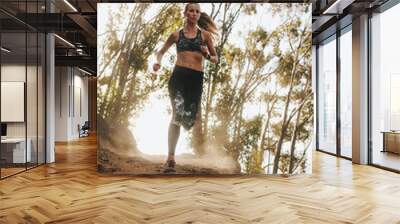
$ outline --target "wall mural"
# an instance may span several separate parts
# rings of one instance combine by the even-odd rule
[[[311,4],[223,3],[192,4],[178,3],[104,3],[98,6],[98,171],[120,174],[285,174],[311,173],[313,115],[313,98],[311,76]]]

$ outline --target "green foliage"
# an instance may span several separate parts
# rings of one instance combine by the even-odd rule
[[[149,21],[144,21],[143,16],[149,9],[150,4],[136,4],[134,8],[129,14],[129,21],[121,36],[118,29],[123,18],[125,11],[115,12],[114,19],[111,19],[107,27],[107,38],[103,45],[104,51],[100,66],[100,72],[98,84],[98,101],[99,107],[98,115],[101,119],[113,121],[116,125],[129,125],[129,118],[139,111],[145,102],[149,94],[156,89],[165,84],[165,79],[161,79],[155,84],[154,74],[147,74],[149,56],[154,53],[156,45],[161,39],[165,39],[167,35],[182,25],[180,18],[181,8],[178,4],[171,4],[165,5],[160,9],[159,14]],[[122,8],[127,8],[125,4],[121,4]]]
[[[245,4],[243,8],[243,13],[247,15],[253,15],[257,13],[257,5],[261,6],[264,4],[258,4],[252,3],[250,4]]]
[[[206,72],[205,92],[203,102],[203,134],[206,142],[224,145],[225,151],[241,164],[243,170],[247,173],[265,173],[264,151],[268,150],[275,154],[276,160],[274,166],[284,173],[288,173],[291,161],[298,168],[299,159],[290,153],[280,154],[284,144],[290,143],[295,152],[307,149],[296,149],[297,142],[305,143],[310,140],[310,132],[312,125],[312,106],[311,87],[308,83],[312,81],[310,72],[311,64],[311,33],[308,21],[301,18],[308,9],[306,5],[278,4],[278,7],[271,6],[272,13],[285,17],[285,22],[274,31],[268,32],[260,27],[256,27],[249,33],[244,35],[246,47],[242,49],[230,43],[230,31],[236,15],[236,11],[228,7],[222,7],[222,13],[232,20],[222,19],[220,26],[222,36],[216,49],[219,53],[220,63],[215,65],[208,65]],[[246,106],[254,102],[267,105],[267,112],[255,118],[243,119],[243,111]],[[257,12],[257,5],[246,5],[241,9],[244,14],[252,14]],[[300,115],[299,122],[293,118]],[[260,92],[261,87],[269,90]],[[271,87],[276,92],[270,92]]]
[[[245,121],[244,121],[240,135],[238,145],[238,149],[240,152],[239,158],[244,161],[246,173],[264,173],[260,167],[254,166],[258,163],[256,163],[254,154],[257,147],[258,141],[260,137],[262,125],[262,121],[263,117],[261,116],[256,116],[255,118]]]

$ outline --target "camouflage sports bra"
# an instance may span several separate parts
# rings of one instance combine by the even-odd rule
[[[197,29],[198,31],[195,37],[193,38],[187,38],[184,36],[183,29],[179,31],[179,36],[178,40],[176,44],[177,48],[177,52],[188,51],[199,51],[201,54],[201,49],[200,47],[202,43],[201,30],[199,29]]]

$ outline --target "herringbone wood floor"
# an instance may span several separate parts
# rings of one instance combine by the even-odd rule
[[[320,153],[314,153],[313,175],[302,175],[288,178],[271,176],[263,177],[218,178],[214,177],[162,177],[152,178],[103,175],[96,172],[96,140],[92,137],[67,144],[58,144],[56,148],[57,163],[40,167],[7,179],[0,181],[0,223],[172,223],[374,223],[400,223],[400,175],[367,166],[352,165],[351,162]]]

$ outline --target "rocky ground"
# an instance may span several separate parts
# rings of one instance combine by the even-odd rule
[[[100,148],[98,151],[98,168],[99,172],[119,174],[139,174],[137,175],[146,174],[163,174],[163,166],[167,156],[159,155],[147,155],[143,154],[123,155],[118,154],[107,148]],[[228,158],[213,158],[209,157],[199,158],[192,155],[178,155],[176,158],[176,170],[175,174],[199,174],[204,175],[227,174],[239,174],[240,170],[237,166],[235,162]]]

